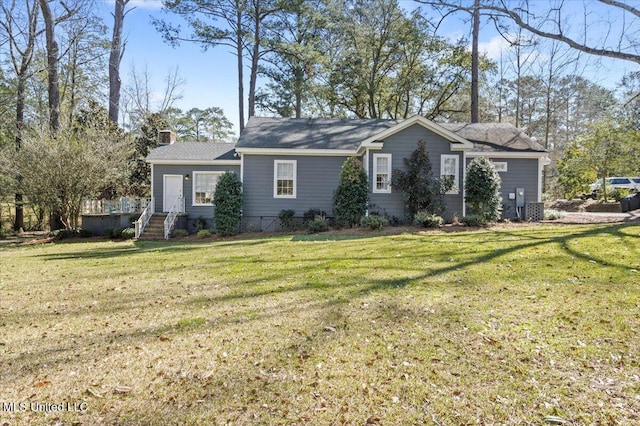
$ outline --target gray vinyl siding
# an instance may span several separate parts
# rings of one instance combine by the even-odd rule
[[[417,146],[418,141],[422,140],[426,143],[426,147],[432,167],[433,177],[439,177],[441,168],[441,155],[457,155],[459,168],[458,177],[459,194],[449,194],[445,196],[446,210],[443,216],[447,221],[451,221],[454,215],[462,216],[462,200],[463,170],[464,164],[462,151],[451,151],[451,143],[444,138],[426,129],[420,125],[416,124],[385,139],[383,150],[369,150],[369,161],[368,170],[370,185],[372,209],[404,220],[406,212],[405,205],[400,191],[392,188],[390,193],[373,193],[373,182],[375,178],[373,174],[374,167],[373,154],[392,154],[392,170],[398,169],[405,170],[404,158],[409,158]]]
[[[515,199],[509,199],[509,193],[515,193],[517,188],[524,188],[525,199],[525,203],[538,202],[538,194],[540,182],[539,177],[539,162],[538,158],[516,158],[487,157],[494,162],[507,162],[507,172],[498,172],[501,179],[500,193],[502,197],[503,211],[503,217],[508,218],[516,218],[515,205]],[[467,163],[471,162],[472,158],[468,158]]]
[[[208,219],[214,216],[213,206],[193,206],[193,173],[200,171],[233,171],[240,174],[240,165],[195,165],[191,164],[187,165],[166,165],[155,164],[153,167],[153,184],[152,193],[155,199],[155,212],[163,212],[163,175],[180,175],[184,176],[189,173],[190,178],[188,181],[183,178],[183,194],[185,198],[185,208],[186,212],[190,218],[197,218],[201,216]]]
[[[316,208],[326,212],[328,216],[333,217],[333,194],[338,185],[341,168],[347,157],[343,156],[312,156],[256,155],[244,154],[243,159],[243,179],[244,199],[243,216],[247,218],[276,217],[282,209],[293,209],[297,217],[302,216],[304,212],[312,208]],[[274,198],[274,160],[296,161],[297,176],[296,181],[296,198]]]

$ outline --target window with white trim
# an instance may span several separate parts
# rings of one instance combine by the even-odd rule
[[[508,170],[508,163],[506,162],[493,162],[493,165],[496,172],[507,172]]]
[[[274,198],[296,198],[297,184],[297,160],[274,160]]]
[[[213,172],[193,171],[193,180],[192,195],[193,193],[192,204],[195,206],[207,206],[212,205],[216,186],[219,179],[223,172]]]
[[[373,154],[373,193],[391,193],[391,166],[392,154]]]
[[[459,194],[459,155],[441,155],[441,172],[440,174],[442,178],[450,178],[453,182],[453,188],[449,191],[447,191],[447,194]]]

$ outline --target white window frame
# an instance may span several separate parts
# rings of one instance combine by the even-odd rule
[[[392,154],[373,154],[373,162],[372,185],[372,193],[391,193],[391,176],[392,158]],[[377,188],[378,166],[377,162],[378,158],[386,158],[388,163],[387,180],[387,184],[386,188],[381,189]]]
[[[508,170],[508,163],[506,162],[492,162],[495,170],[500,173],[509,171]]]
[[[460,160],[460,156],[458,155],[442,154],[441,159],[440,167],[441,165],[440,175],[441,177],[445,176],[445,165],[447,161],[451,159],[455,160],[454,186],[451,190],[446,192],[446,194],[459,194],[459,178]]]
[[[192,171],[192,206],[213,206],[213,198],[211,203],[200,203],[196,202],[196,183],[198,175],[216,175],[219,181],[220,176],[225,172],[219,171]],[[212,195],[215,194],[215,187],[214,187]],[[217,186],[217,179],[216,184]]]
[[[297,160],[274,160],[274,171],[273,194],[273,198],[280,198],[295,199],[297,196]],[[278,194],[278,166],[281,164],[289,164],[293,165],[293,189],[292,194],[288,194],[284,195],[282,194]]]

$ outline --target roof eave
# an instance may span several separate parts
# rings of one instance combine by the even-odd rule
[[[492,158],[498,157],[503,158],[542,158],[547,156],[549,152],[531,151],[470,151],[466,153],[466,157],[480,157],[482,156]]]
[[[261,148],[241,147],[237,147],[236,150],[239,154],[268,155],[278,155],[301,156],[353,156],[358,154],[358,150],[340,149],[320,149],[298,148]]]
[[[164,159],[146,159],[145,161],[150,164],[173,165],[241,165],[241,159],[235,160],[196,160]]]

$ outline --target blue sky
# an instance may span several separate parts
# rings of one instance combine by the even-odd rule
[[[123,82],[125,87],[132,67],[140,71],[146,67],[152,78],[152,90],[162,94],[164,86],[164,80],[168,73],[177,67],[179,75],[186,81],[181,90],[182,98],[174,105],[184,110],[195,107],[203,109],[214,106],[222,108],[237,133],[239,128],[238,117],[236,59],[227,47],[222,46],[204,51],[200,47],[190,43],[183,43],[175,49],[165,43],[151,24],[151,17],[174,19],[172,15],[162,12],[162,0],[131,0],[128,7],[136,7],[125,17],[124,34],[127,40],[127,44],[121,67]],[[595,58],[584,55],[587,66],[584,76],[608,87],[614,88],[625,72],[637,70],[637,66],[629,62],[606,60],[599,61]],[[506,44],[490,25],[484,24],[481,34],[480,47],[492,59],[499,58],[500,49],[506,48]],[[444,35],[452,39],[467,34],[469,25],[461,21],[467,16],[460,14],[447,19],[444,24]],[[113,0],[100,0],[99,7],[106,24],[111,28],[112,20]],[[590,13],[599,13],[598,5],[591,1],[584,2],[575,0],[569,3],[579,9],[576,13],[585,15],[581,8],[586,4]],[[409,9],[415,7],[415,2],[408,0],[400,0],[402,7]],[[605,29],[597,29],[593,35],[599,37],[598,32]],[[248,86],[248,80],[245,84],[245,94]]]
[[[234,124],[237,132],[238,118],[235,57],[224,46],[204,51],[199,47],[190,43],[183,43],[177,48],[173,48],[162,40],[160,35],[151,24],[151,17],[170,17],[171,15],[161,12],[161,0],[131,0],[129,7],[136,6],[125,17],[123,35],[126,39],[126,46],[121,66],[121,76],[125,87],[133,66],[140,73],[146,66],[152,78],[152,90],[162,94],[165,85],[164,81],[168,73],[176,69],[185,82],[181,89],[182,97],[175,105],[184,110],[196,107],[202,109],[214,106],[223,108],[225,114]],[[100,5],[107,24],[111,29],[113,4],[113,0],[102,0]]]

